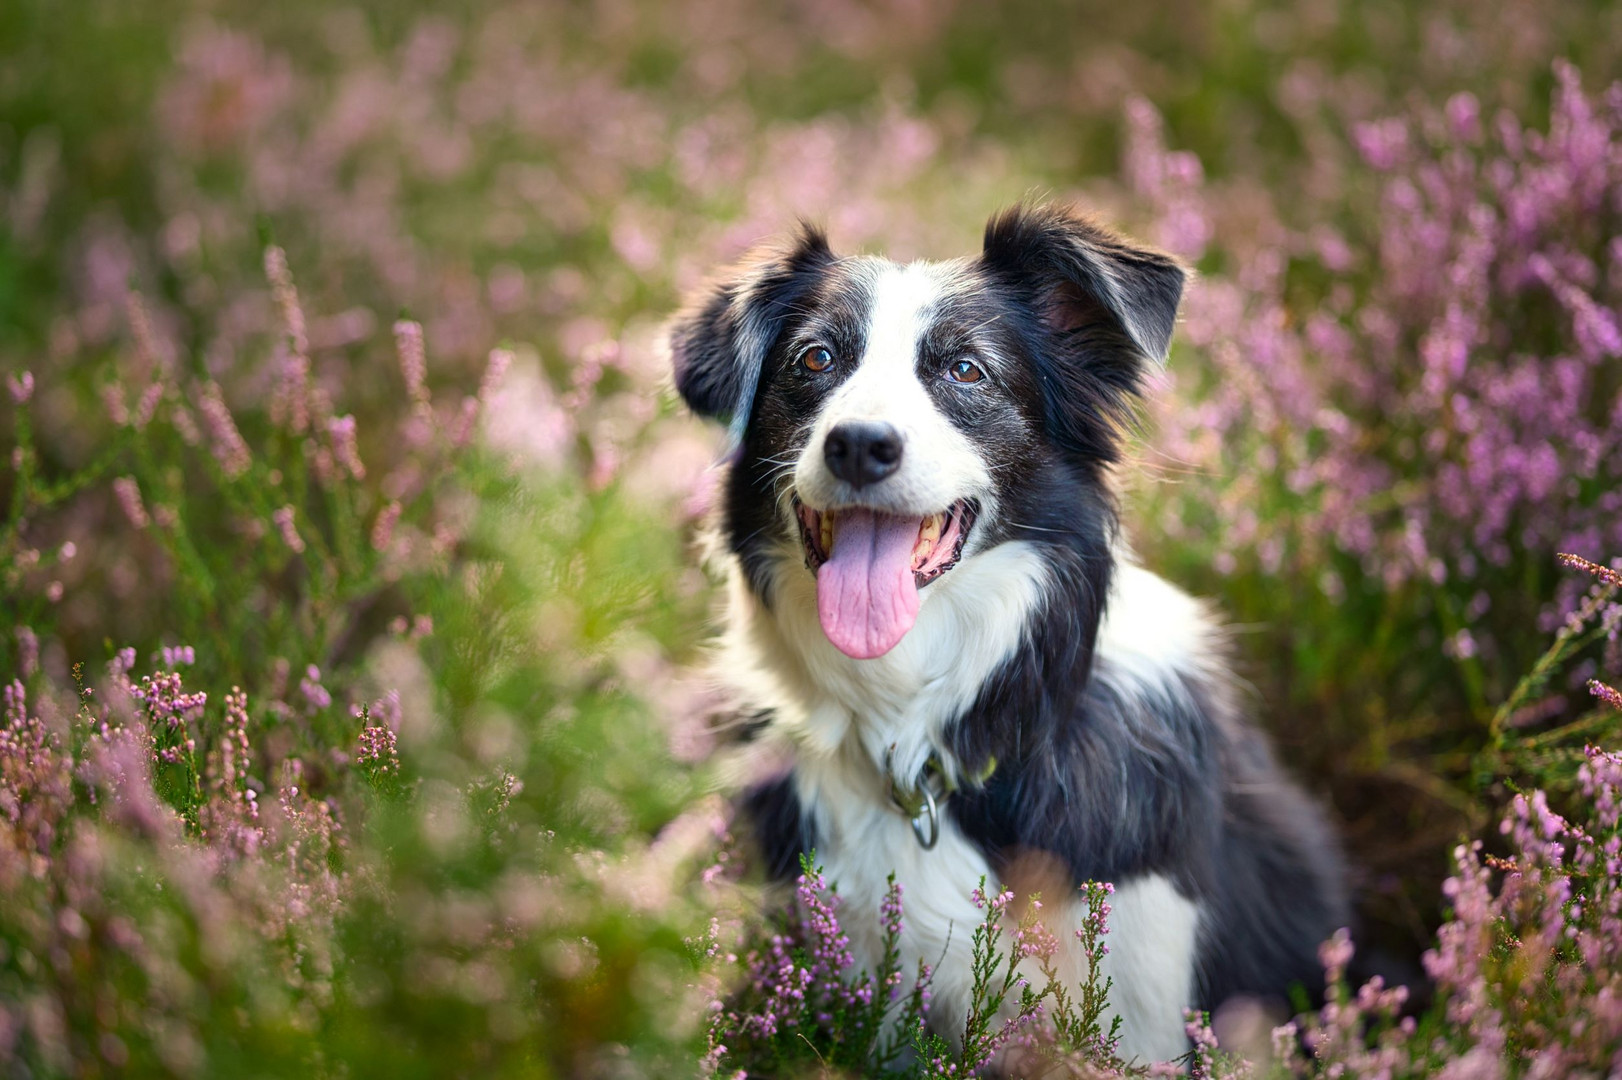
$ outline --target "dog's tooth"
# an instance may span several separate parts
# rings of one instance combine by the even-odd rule
[[[942,527],[942,520],[941,515],[935,514],[924,519],[921,525],[919,535],[920,543],[930,544],[939,539]]]
[[[824,556],[831,556],[834,536],[834,528],[833,523],[834,513],[830,510],[822,512],[820,531],[820,544]]]

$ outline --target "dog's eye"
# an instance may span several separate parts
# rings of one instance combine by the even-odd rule
[[[945,376],[951,381],[963,384],[970,384],[978,382],[984,377],[982,370],[971,361],[964,359],[956,362],[949,367]]]
[[[821,346],[811,346],[802,352],[799,358],[799,364],[808,371],[815,373],[822,373],[828,371],[834,364],[834,357],[830,350]]]

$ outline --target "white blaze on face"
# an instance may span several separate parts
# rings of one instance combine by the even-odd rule
[[[863,353],[852,373],[826,403],[795,470],[795,484],[802,501],[818,509],[858,504],[889,513],[921,516],[946,510],[959,499],[988,495],[991,469],[967,437],[940,413],[917,371],[919,346],[930,320],[951,288],[951,267],[920,262],[903,266],[877,259],[864,269],[871,299]],[[891,424],[902,434],[903,448],[900,468],[885,480],[856,493],[828,470],[822,449],[828,432],[837,424],[849,421],[876,421]]]
[[[918,371],[920,343],[946,292],[949,279],[945,268],[918,263],[903,267],[874,259],[861,267],[870,302],[863,354],[816,419],[811,438],[796,467],[795,482],[802,501],[824,514],[823,543],[828,557],[818,570],[818,615],[828,640],[854,659],[872,659],[888,653],[914,625],[920,606],[915,571],[921,553],[927,558],[940,536],[937,517],[962,499],[982,494],[989,485],[989,469],[970,443],[937,408]],[[824,446],[831,430],[847,422],[885,423],[894,429],[902,440],[899,468],[857,492],[827,467]]]

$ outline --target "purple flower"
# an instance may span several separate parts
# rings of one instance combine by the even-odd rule
[[[305,543],[297,530],[295,522],[295,509],[290,505],[286,505],[272,512],[273,521],[286,546],[296,554],[301,554],[306,550]]]
[[[299,689],[310,711],[315,712],[328,708],[332,703],[331,693],[322,685],[320,669],[315,665],[308,665],[299,685]]]
[[[126,517],[135,528],[144,530],[150,523],[150,519],[144,506],[137,481],[133,477],[125,476],[113,480],[112,486],[119,503]]]
[[[399,363],[409,396],[413,401],[423,402],[427,401],[426,381],[427,365],[422,326],[414,321],[402,319],[393,324]]]
[[[385,505],[376,518],[371,533],[371,546],[378,552],[387,551],[393,538],[393,533],[402,511],[402,504],[396,499]]]
[[[35,384],[34,377],[31,372],[25,370],[16,376],[7,376],[7,387],[14,404],[20,406],[28,402],[32,396]]]
[[[251,455],[222,396],[218,385],[211,381],[206,383],[199,394],[197,403],[210,437],[213,455],[227,477],[237,478],[247,471],[251,463]]]
[[[365,479],[366,471],[358,453],[356,434],[356,422],[353,414],[330,419],[327,426],[334,456],[349,472],[355,480]]]

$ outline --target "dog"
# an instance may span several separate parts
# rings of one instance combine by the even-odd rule
[[[1137,564],[1122,533],[1113,481],[1147,376],[1168,354],[1186,273],[1174,258],[1130,241],[1067,206],[1018,205],[990,219],[977,257],[902,265],[877,256],[837,256],[814,226],[757,252],[704,287],[669,325],[675,389],[695,413],[727,423],[731,445],[712,518],[716,549],[729,581],[716,667],[776,765],[741,797],[769,874],[788,879],[811,850],[837,888],[857,964],[872,970],[880,958],[879,904],[892,871],[905,890],[904,962],[934,964],[931,1024],[945,1035],[960,1033],[969,1006],[971,929],[983,916],[969,895],[982,876],[996,889],[1037,867],[1064,890],[1046,893],[1069,978],[1079,977],[1079,899],[1055,903],[1089,880],[1115,884],[1105,969],[1126,1059],[1169,1060],[1188,1052],[1184,1012],[1241,997],[1284,1003],[1296,988],[1322,993],[1318,946],[1347,920],[1348,902],[1339,848],[1323,813],[1281,773],[1263,736],[1244,719],[1220,624],[1202,603]]]

